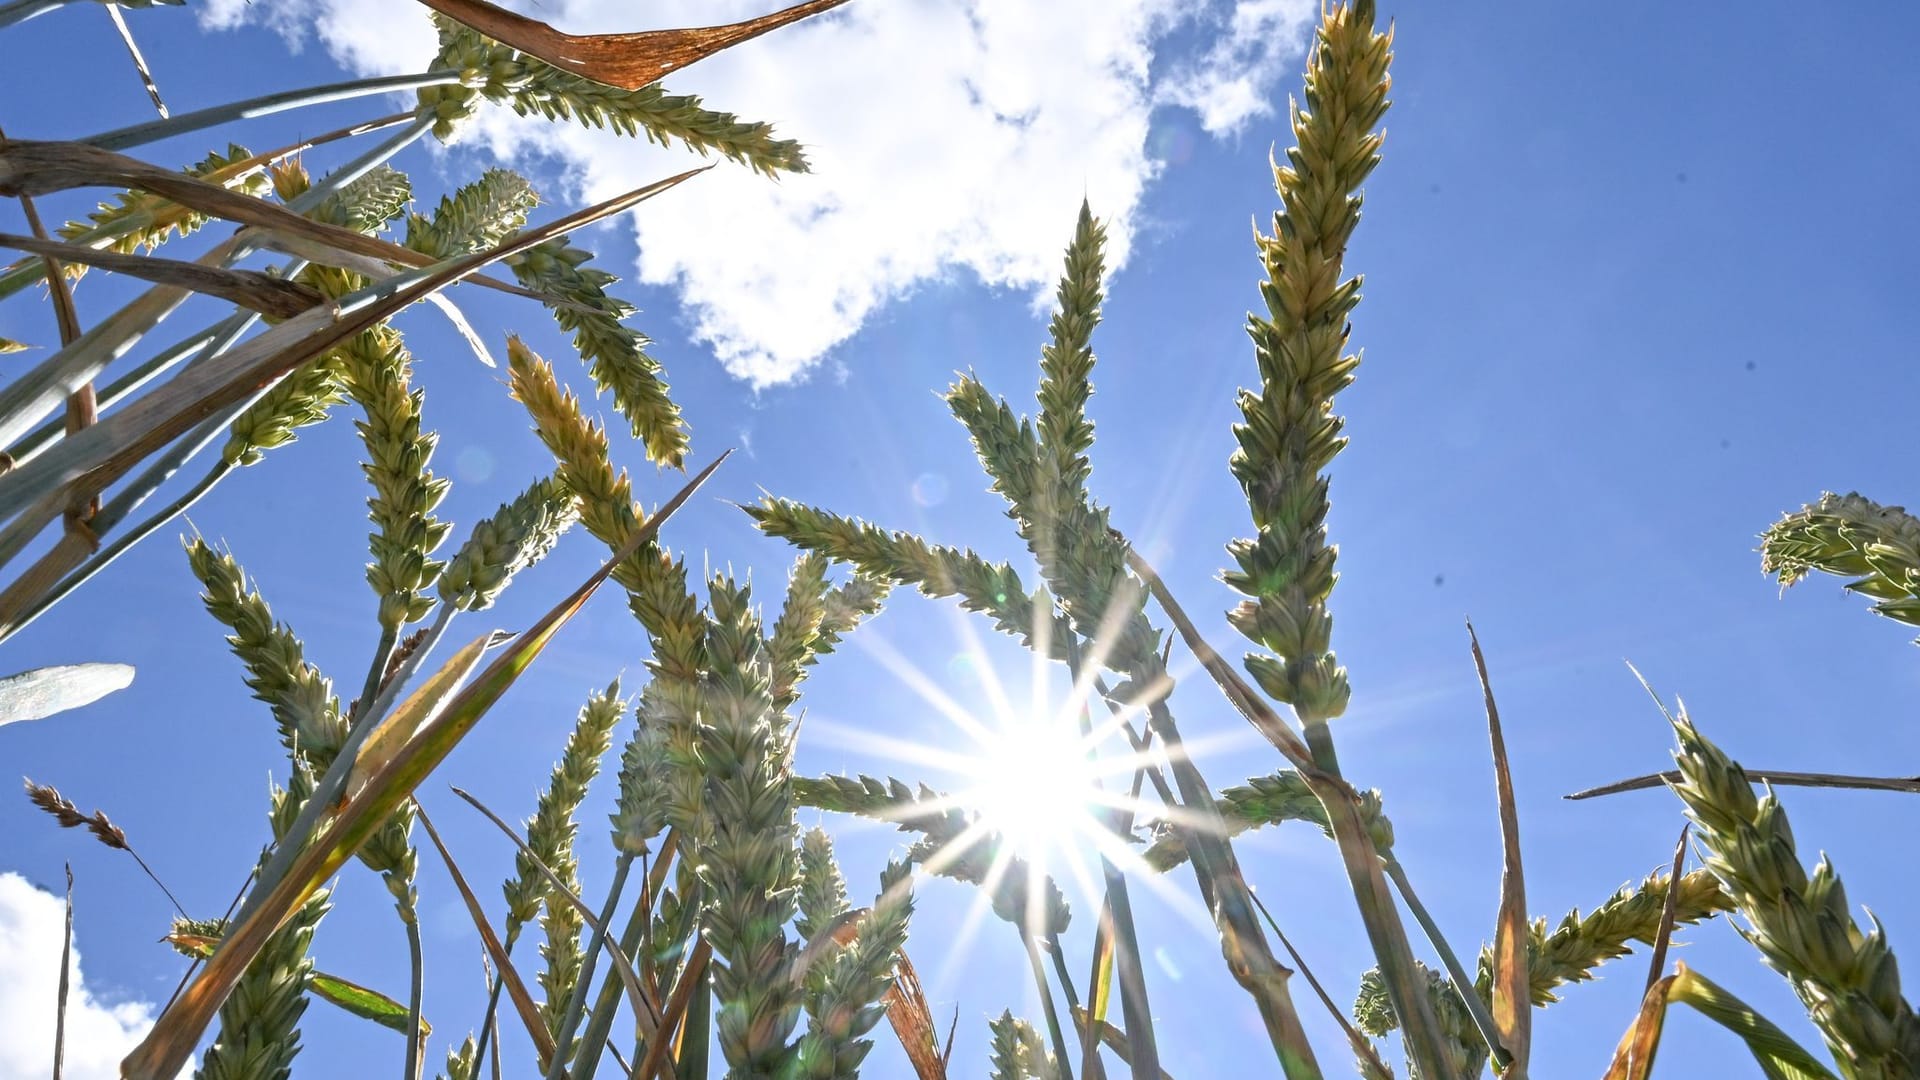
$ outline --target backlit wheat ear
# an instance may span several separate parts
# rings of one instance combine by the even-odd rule
[[[1920,521],[1898,506],[1882,506],[1853,492],[1843,496],[1825,493],[1820,500],[1778,520],[1762,537],[1762,570],[1777,576],[1782,586],[1792,586],[1814,571],[1852,579],[1844,587],[1875,600],[1875,612],[1910,625],[1920,625]]]
[[[1039,1033],[1027,1021],[1013,1017],[1010,1011],[1005,1011],[998,1017],[990,1020],[990,1067],[993,1080],[1056,1080],[1058,1070]]]
[[[572,494],[556,477],[543,477],[478,524],[441,573],[436,585],[441,601],[458,610],[482,610],[488,608],[518,572],[543,559],[578,518]]]
[[[667,820],[668,797],[672,768],[667,734],[660,719],[652,712],[648,693],[644,689],[635,707],[635,729],[622,753],[618,782],[617,807],[611,816],[613,845],[619,854],[634,856],[646,854],[653,839],[664,830]]]
[[[1582,918],[1577,909],[1569,913],[1553,931],[1547,933],[1545,919],[1532,926],[1529,961],[1532,997],[1536,1005],[1545,1005],[1557,1000],[1553,990],[1567,983],[1588,980],[1603,962],[1628,954],[1632,942],[1653,943],[1670,883],[1666,873],[1657,873],[1636,886],[1625,886]],[[1677,897],[1675,922],[1690,925],[1733,909],[1733,902],[1709,870],[1696,870],[1683,875]],[[1481,964],[1482,982],[1487,982],[1491,953],[1483,949]]]
[[[816,827],[808,830],[802,835],[798,852],[799,886],[795,930],[810,943],[850,909],[845,881],[835,860],[832,840],[826,830]]]
[[[655,541],[635,549],[614,571],[613,579],[627,590],[629,608],[647,632],[654,652],[648,665],[654,676],[648,688],[653,713],[663,725],[674,760],[688,767],[675,770],[668,823],[690,826],[698,813],[702,793],[693,746],[701,675],[706,667],[705,650],[708,621],[687,586],[686,568]],[[536,432],[558,462],[557,476],[574,495],[583,527],[615,552],[626,549],[640,527],[643,513],[634,501],[630,479],[624,471],[616,472],[609,458],[605,430],[582,415],[577,397],[560,387],[550,365],[513,337],[508,344],[512,392],[533,418]]]
[[[851,565],[870,578],[912,587],[933,598],[957,597],[964,608],[989,615],[996,627],[1035,648],[1041,639],[1036,632],[1037,613],[1051,611],[1051,598],[1042,603],[1026,591],[1018,573],[1006,563],[989,563],[971,551],[929,544],[910,532],[889,532],[877,526],[789,500],[767,497],[758,504],[742,508],[764,533]],[[1056,658],[1064,659],[1068,625],[1061,619],[1052,627],[1051,640]]]
[[[1809,876],[1798,858],[1785,811],[1771,792],[1757,798],[1744,771],[1698,732],[1683,710],[1672,720],[1680,746],[1675,754],[1683,779],[1670,786],[1686,805],[1710,869],[1747,923],[1741,932],[1792,985],[1847,1077],[1864,1079],[1911,1075],[1912,1062],[1920,1062],[1920,1021],[1902,995],[1896,961],[1878,924],[1864,932],[1854,921],[1837,875],[1824,858]]]
[[[1344,355],[1350,314],[1359,298],[1359,279],[1342,280],[1344,254],[1360,215],[1359,186],[1379,160],[1380,135],[1374,131],[1387,107],[1389,37],[1374,32],[1372,3],[1361,3],[1328,14],[1310,54],[1303,108],[1296,106],[1291,116],[1297,144],[1273,173],[1283,209],[1274,217],[1273,235],[1256,238],[1268,280],[1261,285],[1268,313],[1248,319],[1258,361],[1259,389],[1239,394],[1244,421],[1233,429],[1239,444],[1230,464],[1245,493],[1257,534],[1229,545],[1236,564],[1224,580],[1248,597],[1229,617],[1237,629],[1274,655],[1249,657],[1247,669],[1271,697],[1294,706],[1315,745],[1315,727],[1345,711],[1349,693],[1346,675],[1334,657],[1326,601],[1334,583],[1334,550],[1326,544],[1327,482],[1323,471],[1344,446],[1340,419],[1331,413],[1335,395],[1351,382],[1359,358]]]
[[[1487,1044],[1451,982],[1441,974],[1416,961],[1416,968],[1425,981],[1428,1002],[1441,1031],[1448,1075],[1463,1078],[1473,1078],[1481,1075],[1487,1061]],[[1363,973],[1353,1011],[1354,1021],[1361,1031],[1375,1038],[1383,1038],[1399,1028],[1386,983],[1377,967]],[[1409,1058],[1406,1065],[1409,1080],[1424,1080],[1426,1074]]]
[[[325,420],[332,407],[346,399],[338,365],[323,358],[291,372],[232,423],[222,454],[223,461],[230,466],[246,466],[262,460],[264,452],[295,441],[297,429]]]
[[[1295,770],[1280,770],[1267,776],[1250,778],[1245,784],[1221,790],[1216,801],[1229,838],[1249,830],[1290,821],[1309,822],[1332,836],[1323,804]],[[1359,814],[1367,825],[1376,850],[1385,853],[1392,851],[1394,836],[1392,823],[1384,814],[1378,790],[1360,791]],[[1162,826],[1141,858],[1152,868],[1163,871],[1182,864],[1190,856],[1177,831]]]
[[[689,446],[687,428],[678,405],[671,400],[661,365],[645,351],[650,341],[624,322],[636,312],[632,305],[605,292],[605,288],[619,279],[600,269],[585,265],[593,255],[560,237],[507,261],[521,284],[551,299],[548,305],[560,327],[573,335],[573,344],[599,391],[610,393],[616,410],[628,421],[632,436],[642,441],[651,460],[670,467],[682,467]]]
[[[796,947],[786,939],[784,925],[795,915],[799,880],[792,785],[774,727],[770,666],[748,589],[721,575],[710,581],[709,675],[702,683],[699,747],[706,778],[705,804],[713,808],[702,843],[700,876],[707,896],[705,927],[718,961],[712,975],[719,1008],[715,1019],[719,1043],[732,1070],[741,1075],[779,1075],[791,1052],[786,1040],[798,1021],[801,1000],[789,974]]]
[[[524,178],[509,170],[492,167],[478,179],[461,186],[452,195],[443,196],[430,217],[415,213],[408,214],[405,246],[440,260],[479,252],[495,246],[524,226],[528,214],[539,202],[539,196]]]
[[[887,1013],[884,1002],[894,985],[896,962],[906,941],[912,908],[909,865],[895,862],[881,876],[881,892],[872,905],[849,927],[854,936],[851,944],[835,952],[807,972],[805,1002],[809,1026],[796,1048],[798,1075],[816,1080],[855,1076],[873,1043],[865,1037]]]
[[[196,536],[185,543],[190,567],[203,588],[202,600],[211,615],[229,629],[228,644],[246,667],[246,685],[270,707],[288,752],[313,761],[323,770],[346,739],[346,724],[329,680],[305,660],[302,643],[285,624],[275,621],[266,602],[249,585],[241,568],[230,555],[218,553]]]
[[[575,815],[611,746],[612,729],[626,711],[628,702],[619,696],[619,681],[591,696],[581,710],[547,786],[538,799],[534,816],[527,823],[527,846],[571,891],[579,892]],[[516,876],[503,885],[508,910],[504,939],[509,944],[517,938],[522,926],[539,914],[546,940],[540,951],[546,963],[539,980],[547,999],[542,1011],[551,1032],[557,1032],[584,958],[578,940],[584,922],[568,902],[551,900],[552,887],[525,853],[516,854]]]

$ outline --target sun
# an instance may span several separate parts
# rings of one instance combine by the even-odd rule
[[[1024,860],[1036,870],[1073,858],[1109,828],[1101,819],[1105,802],[1088,741],[1075,727],[1052,716],[1009,717],[1000,725],[986,730],[968,750],[963,790],[955,793],[955,801],[977,813],[982,828],[1003,838],[1007,854]]]

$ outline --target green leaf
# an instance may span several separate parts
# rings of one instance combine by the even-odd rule
[[[315,971],[309,978],[308,989],[315,996],[356,1016],[376,1022],[382,1026],[404,1034],[407,1029],[408,1009],[407,1005],[371,989],[338,977]],[[423,1017],[419,1024],[422,1038],[431,1034],[432,1027]]]

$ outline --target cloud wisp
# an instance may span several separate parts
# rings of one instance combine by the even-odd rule
[[[1133,243],[1141,200],[1161,169],[1147,147],[1155,107],[1190,107],[1208,134],[1226,137],[1273,110],[1272,91],[1301,50],[1315,5],[1309,0],[1240,0],[1202,4],[1169,0],[1062,0],[1042,6],[999,0],[889,0],[853,4],[710,58],[667,84],[748,118],[774,120],[782,134],[805,142],[814,172],[770,183],[744,169],[724,165],[632,216],[639,280],[675,290],[691,333],[735,375],[760,387],[791,380],[810,370],[887,303],[955,274],[1041,297],[1051,284],[1077,205],[1084,196],[1110,224],[1109,264],[1123,266]],[[416,69],[435,44],[424,18],[395,19],[388,0],[289,0],[271,5],[211,0],[200,9],[209,26],[264,21],[296,41],[309,33],[355,70],[382,73]],[[595,199],[685,166],[684,152],[490,109],[470,136],[511,157],[557,161],[574,196]],[[572,33],[635,29],[631,6],[618,0],[575,0],[543,6],[537,14]],[[766,0],[665,0],[646,9],[654,25],[702,25],[764,14]]]

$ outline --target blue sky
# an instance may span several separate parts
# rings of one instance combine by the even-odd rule
[[[1353,443],[1334,468],[1335,642],[1355,690],[1337,731],[1348,776],[1384,790],[1403,861],[1455,943],[1467,948],[1491,932],[1500,858],[1486,739],[1461,619],[1471,614],[1486,646],[1515,770],[1533,911],[1557,919],[1667,861],[1682,817],[1662,791],[1568,804],[1562,793],[1665,766],[1671,735],[1622,662],[1687,703],[1704,732],[1749,766],[1911,775],[1920,756],[1912,636],[1821,579],[1782,597],[1757,568],[1756,533],[1826,488],[1898,503],[1911,498],[1912,264],[1920,226],[1907,198],[1920,143],[1908,42],[1920,18],[1894,6],[1844,22],[1773,4],[1725,14],[1693,6],[1458,5],[1400,10],[1388,140],[1347,265],[1367,278],[1353,333],[1366,361],[1339,405]],[[726,166],[585,243],[622,276],[693,425],[696,458],[742,449],[672,528],[690,562],[750,572],[773,603],[791,556],[729,506],[768,490],[1013,559],[1023,552],[936,393],[963,369],[1030,409],[1048,286],[1082,192],[1114,223],[1124,254],[1097,339],[1093,488],[1224,648],[1222,544],[1248,527],[1226,461],[1234,390],[1255,376],[1241,320],[1258,298],[1249,226],[1274,208],[1266,153],[1289,138],[1278,114],[1195,112],[1179,95],[1201,73],[1275,107],[1298,85],[1297,10],[1248,2],[1240,35],[1224,7],[1176,26],[1151,2],[1071,13],[1083,30],[986,4],[967,11],[978,40],[933,58],[927,99],[874,87],[879,105],[823,109],[794,84],[902,72],[855,49],[892,53],[958,9],[929,1],[846,19],[837,36],[757,43],[680,83],[817,146],[820,174],[772,186]],[[196,914],[223,909],[264,838],[265,781],[284,767],[265,708],[250,700],[169,534],[162,534],[7,647],[6,670],[99,658],[136,664],[136,684],[86,711],[0,731],[8,765],[111,815]],[[229,482],[192,514],[194,526],[229,545],[337,684],[357,680],[374,638],[353,430],[339,418]],[[957,749],[957,729],[881,660],[897,653],[971,711],[991,708],[985,670],[1020,694],[1029,666],[1018,648],[943,604],[902,594],[806,684],[802,770],[879,772],[951,783],[858,733]],[[504,814],[525,815],[584,696],[623,670],[636,689],[644,641],[617,596],[599,597],[422,796],[489,905],[511,853],[443,787],[457,781]],[[0,803],[0,869],[52,890],[72,862],[86,986],[107,1004],[164,1001],[181,965],[157,939],[170,911],[129,862],[49,823],[20,799]],[[370,25],[345,3],[292,5],[294,34],[317,16],[340,57],[253,24],[207,31],[181,10],[129,14],[175,110],[380,67],[415,8]],[[440,512],[464,529],[549,466],[517,407],[430,311],[404,316],[453,493]],[[142,119],[146,103],[101,12],[82,4],[4,33],[8,134],[52,138]],[[1178,903],[1140,901],[1164,1060],[1180,1078],[1274,1072],[1251,1007]],[[959,1009],[955,1077],[985,1075],[985,1018],[1008,1006],[1036,1015],[1014,931],[990,919],[954,949],[974,896],[955,882],[922,880],[911,950],[941,1021]],[[1330,846],[1309,829],[1274,829],[1238,844],[1249,878],[1342,1004],[1369,960]],[[1790,790],[1785,798],[1805,858],[1824,850],[1900,949],[1915,949],[1914,869],[1895,858],[1915,819],[1900,796]],[[423,202],[497,150],[513,151],[559,212],[583,195],[686,166],[681,152],[609,157],[598,143],[499,126],[465,148],[403,157]],[[479,947],[441,866],[421,859],[434,1060],[480,1013]],[[404,939],[375,878],[350,867],[313,950],[321,967],[398,994],[405,986]],[[1553,1073],[1598,1071],[1628,1021],[1645,962],[1629,958],[1536,1018],[1536,1059]],[[1791,993],[1724,924],[1684,932],[1681,957],[1815,1046]],[[1173,701],[1217,788],[1280,765],[1205,684],[1189,678]],[[397,1068],[401,1040],[315,1003],[306,1016],[305,1075]],[[367,100],[190,137],[140,152],[177,164],[230,137],[258,149],[391,109]],[[510,591],[491,619],[523,627],[602,557],[578,534]],[[581,384],[544,312],[469,290],[458,297],[491,342],[516,329]],[[1726,1067],[1732,1038],[1689,1014],[1668,1025],[1664,1069]],[[855,895],[869,892],[897,833],[832,819]],[[605,880],[604,789],[580,815],[587,894]],[[0,308],[0,335],[44,343],[55,336],[45,308],[19,298]],[[1296,994],[1330,1076],[1346,1069],[1339,1037],[1302,988]],[[649,502],[679,486],[616,443]],[[81,317],[97,321],[122,293],[88,280]],[[898,1076],[906,1066],[883,1031],[867,1075]],[[20,900],[0,926],[46,926],[47,907]],[[1089,903],[1078,897],[1074,968],[1084,967]],[[56,93],[78,64],[98,76],[82,95]],[[609,11],[576,3],[570,28],[599,27]],[[0,1000],[33,1000],[22,963]],[[45,1075],[0,1052],[0,1077]]]

